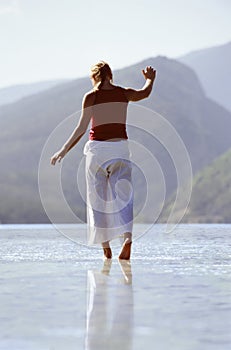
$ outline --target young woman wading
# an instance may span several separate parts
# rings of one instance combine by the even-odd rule
[[[91,78],[93,86],[92,90],[84,95],[82,105],[82,113],[78,124],[69,138],[59,151],[54,154],[51,158],[51,164],[54,165],[62,159],[77,143],[86,131],[91,120],[91,127],[89,135],[89,139],[85,145],[84,150],[86,157],[87,208],[88,238],[88,244],[102,244],[105,259],[112,259],[112,252],[110,246],[110,241],[119,236],[123,235],[124,241],[119,255],[119,259],[129,260],[131,254],[133,215],[133,189],[131,177],[132,166],[130,160],[130,156],[126,129],[127,109],[129,101],[139,101],[149,96],[152,90],[154,80],[157,72],[150,66],[142,71],[145,81],[144,87],[138,90],[114,85],[112,72],[109,65],[105,61],[101,61],[91,67]]]

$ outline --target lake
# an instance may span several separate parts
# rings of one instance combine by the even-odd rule
[[[130,262],[120,263],[117,259],[119,246],[113,247],[113,258],[111,262],[103,262],[101,249],[92,248],[76,243],[84,230],[83,224],[69,227],[70,237],[64,236],[51,225],[0,225],[1,290],[0,343],[0,350],[43,350],[110,349],[137,350],[144,349],[173,350],[227,350],[231,348],[231,225],[209,224],[179,225],[172,233],[166,233],[163,225],[158,224],[153,226],[146,234],[133,242],[132,256]],[[144,230],[143,225],[135,227],[136,231]]]

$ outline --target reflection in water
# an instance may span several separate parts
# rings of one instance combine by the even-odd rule
[[[101,271],[88,270],[88,290],[87,313],[86,338],[85,345],[85,350],[102,350],[106,349],[117,350],[121,349],[126,350],[132,350],[133,317],[133,301],[132,278],[131,266],[130,262],[124,261],[119,261],[119,265],[121,269],[122,273],[112,276],[110,273],[112,263],[111,260],[106,260]]]

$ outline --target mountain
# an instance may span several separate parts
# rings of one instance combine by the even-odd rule
[[[231,42],[222,45],[192,52],[178,58],[179,61],[186,64],[190,67],[195,70],[201,82],[205,92],[207,96],[231,111],[231,79],[230,81],[231,73]]]
[[[1,88],[0,89],[0,106],[6,104],[10,104],[19,100],[24,97],[31,95],[36,94],[44,90],[46,90],[59,84],[63,83],[68,80],[61,79],[63,80],[46,81],[33,83],[23,84],[22,84]]]
[[[185,215],[182,222],[190,222],[213,223],[217,222],[224,223],[231,223],[231,149],[213,161],[210,165],[206,166],[203,170],[198,172],[194,178],[192,196]],[[162,220],[165,221],[168,216],[172,206],[174,198],[172,198],[162,215]],[[177,211],[182,211],[183,207],[180,203],[176,209],[175,214],[177,214]]]
[[[145,210],[142,220],[147,221],[153,220],[153,214],[161,204],[161,180],[165,181],[167,198],[173,193],[177,185],[177,175],[175,165],[166,146],[152,136],[152,132],[158,130],[159,124],[153,111],[160,113],[165,119],[166,134],[168,138],[168,124],[172,125],[184,142],[191,158],[193,173],[197,172],[231,147],[230,131],[231,127],[231,115],[228,111],[206,97],[197,76],[192,69],[178,61],[158,56],[114,72],[114,83],[139,89],[145,83],[140,70],[149,64],[157,69],[157,76],[152,95],[141,103],[131,103],[129,109],[129,118],[131,125],[135,117],[141,121],[145,130],[129,125],[128,130],[129,137],[146,149],[162,170],[164,179],[162,179],[156,165],[156,172],[149,164],[150,159],[145,155],[143,161],[143,167],[149,172],[142,177],[142,168],[134,170],[134,176],[136,185],[135,212],[139,213],[147,195],[145,190],[146,178],[152,179],[149,190],[155,203]],[[48,139],[52,140],[43,171],[47,200],[61,222],[65,222],[66,218],[54,184],[54,179],[58,171],[57,167],[50,167],[49,158],[66,140],[77,123],[80,115],[81,104],[84,93],[92,88],[90,78],[82,78],[73,81],[64,83],[37,94],[28,96],[14,103],[0,107],[1,152],[0,219],[1,223],[40,223],[49,221],[41,204],[38,186],[38,167],[42,151]],[[74,212],[83,220],[85,219],[85,206],[79,190],[76,185],[76,174],[79,163],[81,165],[83,146],[88,137],[86,133],[79,143],[65,158],[62,164],[62,175],[61,179],[66,200]],[[52,133],[62,121],[64,126],[59,128],[55,138]],[[69,123],[65,125],[66,117],[76,112]],[[80,176],[80,189],[84,187],[84,178]],[[161,129],[163,135],[165,129]]]

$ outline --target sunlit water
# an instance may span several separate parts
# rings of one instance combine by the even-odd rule
[[[231,349],[231,225],[179,225],[171,234],[164,233],[164,225],[155,225],[150,232],[134,242],[131,262],[120,264],[116,258],[119,252],[119,246],[113,249],[114,256],[111,263],[103,263],[101,250],[85,247],[62,235],[51,226],[2,226],[0,228],[1,291],[0,332],[0,350],[46,350],[107,349],[140,350],[145,349],[176,350],[222,350]]]

